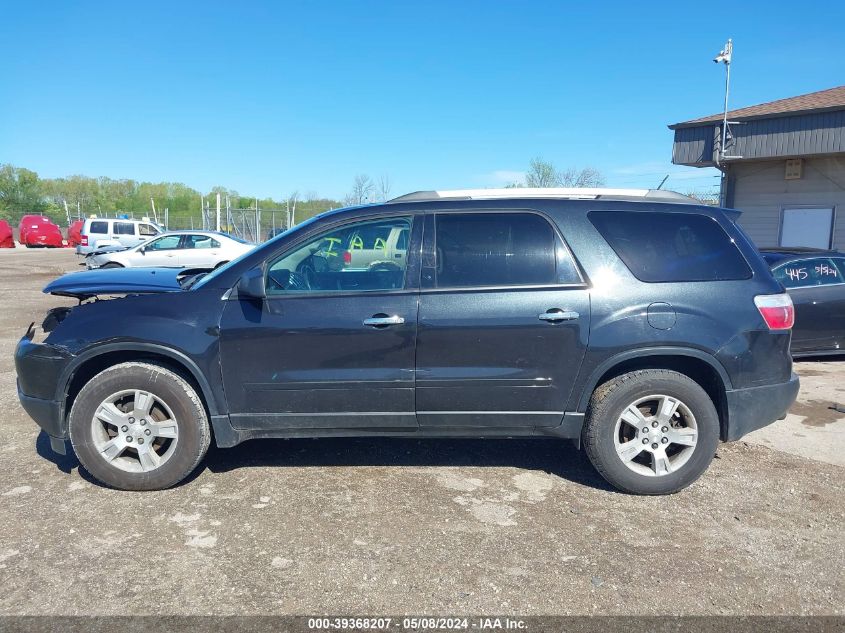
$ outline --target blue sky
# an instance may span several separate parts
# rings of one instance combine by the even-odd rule
[[[725,70],[711,61],[729,36],[735,41],[731,105],[738,107],[845,84],[845,3],[808,1],[782,5],[770,2],[507,2],[503,1],[357,2],[84,2],[6,3],[0,23],[0,160],[33,169],[46,178],[74,174],[182,182],[205,191],[218,183],[246,194],[279,198],[294,190],[339,197],[349,190],[355,174],[389,175],[395,195],[418,189],[497,186],[519,176],[533,156],[543,156],[561,168],[593,166],[604,172],[609,186],[656,186],[667,172],[673,174],[666,187],[682,191],[715,185],[715,172],[670,166],[672,135],[666,124],[720,111]]]

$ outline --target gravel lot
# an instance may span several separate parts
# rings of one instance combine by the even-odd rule
[[[695,486],[670,498],[627,497],[608,488],[571,444],[556,441],[382,440],[310,440],[254,442],[210,453],[204,468],[186,484],[166,492],[128,493],[102,489],[80,471],[74,456],[57,457],[17,402],[12,354],[27,325],[64,300],[39,293],[45,283],[63,271],[79,269],[72,251],[0,251],[0,426],[0,614],[394,614],[409,613],[452,614],[845,614],[845,485],[843,462],[844,415],[827,407],[845,400],[845,362],[808,362],[797,364],[805,386],[791,416],[746,441],[722,446],[709,472]]]

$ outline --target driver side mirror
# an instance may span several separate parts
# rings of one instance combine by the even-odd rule
[[[138,250],[143,256],[146,252],[146,246],[141,246]]]
[[[257,299],[264,299],[266,296],[265,277],[263,269],[260,265],[247,271],[240,279],[237,287],[239,296]]]

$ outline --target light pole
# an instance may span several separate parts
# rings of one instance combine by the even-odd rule
[[[723,120],[721,134],[721,141],[718,155],[717,156],[717,165],[719,165],[726,156],[727,129],[728,123],[728,105],[730,81],[730,69],[732,57],[732,39],[728,39],[724,49],[713,59],[714,63],[725,63],[726,73]]]

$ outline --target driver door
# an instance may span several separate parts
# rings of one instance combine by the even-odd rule
[[[355,429],[361,431],[417,430],[414,402],[414,363],[416,342],[419,265],[417,259],[386,267],[383,258],[369,262],[349,257],[350,239],[375,224],[412,229],[418,254],[423,226],[410,216],[360,220],[316,233],[265,263],[267,295],[263,300],[234,297],[227,302],[222,315],[220,341],[223,378],[233,425],[238,429],[318,431],[321,436],[329,429]]]
[[[171,234],[162,236],[147,243],[143,248],[143,253],[139,249],[136,253],[137,266],[146,267],[177,267],[179,248],[182,236],[178,234]]]

